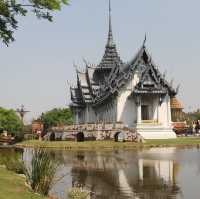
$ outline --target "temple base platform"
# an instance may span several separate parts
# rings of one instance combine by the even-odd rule
[[[157,124],[137,124],[136,129],[137,133],[141,135],[144,139],[173,139],[177,138],[176,134],[172,129],[172,127],[165,127],[161,125]]]

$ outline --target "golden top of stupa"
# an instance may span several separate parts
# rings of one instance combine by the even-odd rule
[[[176,97],[172,97],[170,101],[171,107],[173,109],[183,109],[183,107],[181,103]]]

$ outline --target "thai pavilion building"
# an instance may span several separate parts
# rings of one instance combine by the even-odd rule
[[[123,62],[120,57],[113,39],[111,19],[111,7],[109,10],[109,28],[108,37],[103,57],[100,63],[96,66],[86,63],[86,67],[85,72],[81,72],[76,68],[77,78],[77,86],[70,88],[72,102],[70,106],[75,116],[75,124],[96,123],[107,123],[115,125],[117,123],[121,123],[126,127],[134,129],[145,139],[162,139],[175,138],[176,134],[172,131],[171,122],[171,114],[170,99],[176,96],[178,90],[173,88],[171,84],[165,79],[165,75],[161,74],[158,67],[155,64],[146,47],[146,36],[142,45],[134,57],[127,63]]]

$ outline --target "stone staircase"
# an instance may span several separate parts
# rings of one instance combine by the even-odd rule
[[[167,127],[157,123],[142,123],[137,125],[136,128],[137,133],[141,135],[144,139],[171,139],[176,138],[176,134],[175,133],[170,126]]]

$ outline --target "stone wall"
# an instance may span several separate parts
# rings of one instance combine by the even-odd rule
[[[135,141],[138,137],[138,136],[135,130],[133,129],[126,128],[122,123],[116,123],[114,126],[112,123],[100,124],[96,124],[92,123],[94,124],[73,125],[71,125],[63,127],[58,127],[52,128],[52,132],[55,132],[58,136],[56,137],[59,137],[59,140],[76,140],[76,136],[78,132],[83,132],[85,137],[85,140],[114,140],[115,138],[116,133],[122,132],[124,135],[124,141]]]

